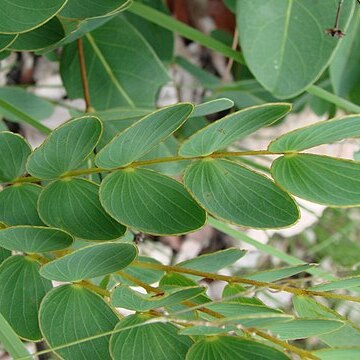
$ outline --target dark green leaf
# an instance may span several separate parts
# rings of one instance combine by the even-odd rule
[[[15,41],[18,36],[17,34],[0,34],[0,52],[4,50],[8,47]]]
[[[272,176],[279,185],[291,193],[304,199],[318,203],[333,206],[353,206],[360,205],[360,163],[347,160],[309,154],[298,154],[294,155],[287,155],[277,159],[273,162],[271,170]]]
[[[40,195],[38,204],[40,216],[47,225],[62,229],[79,238],[90,240],[106,240],[115,239],[121,237],[125,231],[125,227],[117,222],[108,215],[106,213],[100,204],[98,192],[98,185],[87,180],[78,178],[74,178],[56,181],[49,184]]]
[[[206,219],[206,214],[190,196],[181,184],[173,179],[150,170],[137,168],[133,168],[125,170],[119,171],[107,176],[100,186],[100,199],[102,204],[108,213],[117,220],[127,226],[132,227],[144,232],[152,234],[180,234],[190,232],[202,227]]]
[[[31,259],[23,256],[12,256],[2,263],[0,267],[0,312],[10,324],[17,334],[23,338],[31,340],[38,340],[42,338],[39,328],[38,319],[38,310],[42,299],[52,286],[50,281],[42,278],[39,274],[39,264]]]

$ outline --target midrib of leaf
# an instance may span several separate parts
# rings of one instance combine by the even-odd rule
[[[88,33],[86,37],[93,49],[96,55],[99,59],[103,66],[110,79],[118,90],[128,103],[130,107],[135,108],[135,104],[134,103],[125,90],[121,85],[114,74],[105,58],[96,43],[93,37]]]

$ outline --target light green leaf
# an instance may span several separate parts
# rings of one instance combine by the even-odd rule
[[[38,207],[40,216],[47,225],[62,229],[77,237],[88,240],[109,240],[121,237],[125,231],[125,227],[118,223],[107,214],[102,207],[99,200],[98,189],[98,185],[87,180],[78,178],[71,178],[57,181],[50,183],[42,192],[39,198]]]
[[[112,292],[111,303],[114,306],[142,312],[147,311],[151,309],[165,307],[177,304],[183,301],[189,300],[203,293],[206,288],[195,286],[197,287],[189,287],[182,289],[174,289],[167,291],[161,296],[155,296],[152,294],[143,294],[136,291],[125,285],[120,285]]]
[[[225,98],[220,98],[212,100],[196,105],[193,112],[190,117],[194,117],[205,116],[212,114],[232,108],[234,106],[234,102],[232,100]]]
[[[262,359],[275,360],[290,360],[287,356],[280,351],[263,344],[253,341],[231,336],[219,336],[215,337],[206,337],[196,342],[190,349],[185,360],[256,360]]]
[[[360,347],[356,347],[358,348],[350,348],[326,349],[315,351],[313,354],[322,360],[358,360],[360,357]]]
[[[186,187],[198,202],[211,214],[226,221],[242,226],[256,228],[276,228],[288,226],[294,223],[299,217],[299,213],[296,205],[292,198],[278,187],[269,179],[265,176],[236,163],[227,160],[217,159],[205,159],[193,163],[186,171],[184,177],[184,182]]]
[[[105,168],[113,168],[127,165],[140,158],[168,137],[184,123],[193,110],[193,105],[189,103],[182,103],[163,108],[146,116],[119,134],[106,146],[97,154],[95,162],[97,166]]]
[[[222,334],[226,334],[227,332],[236,330],[236,328],[232,326],[226,326],[228,327],[221,326],[221,327],[201,325],[197,325],[195,326],[187,327],[179,331],[179,334],[183,335],[194,336],[208,336]]]
[[[216,151],[226,147],[235,141],[243,138],[261,128],[272,124],[287,114],[291,109],[291,104],[285,103],[273,103],[247,108],[231,114],[219,120],[214,122],[197,132],[184,142],[179,151],[180,155],[185,157],[202,156],[209,155]]]
[[[0,52],[6,49],[15,41],[18,36],[18,34],[0,34]]]
[[[351,116],[346,116],[335,119],[317,122],[309,126],[302,128],[300,128],[285,134],[271,142],[268,149],[273,152],[286,152],[299,151],[314,147],[319,145],[331,143],[347,138],[360,137],[360,115],[349,115]]]
[[[21,225],[26,225],[41,226],[43,223],[40,218],[37,209],[37,204],[38,198],[42,190],[42,189],[39,185],[22,183],[12,186],[6,188],[0,192],[0,220],[10,226]]]
[[[55,17],[43,25],[29,32],[19,35],[15,42],[10,45],[9,48],[10,50],[21,51],[37,51],[45,48],[60,41],[65,35],[64,30],[61,23],[57,17]]]
[[[121,17],[115,17],[104,25],[88,34],[84,40],[85,63],[92,64],[87,73],[91,103],[96,110],[102,110],[122,106],[154,107],[157,94],[161,86],[165,84],[169,79],[166,69],[159,60],[150,46],[134,27]],[[79,63],[76,54],[76,43],[72,43],[64,48],[61,59],[61,74],[65,87],[70,98],[83,98],[83,93]]]
[[[0,154],[4,155],[0,157],[0,182],[9,182],[20,176],[24,173],[25,169],[25,163],[27,159],[31,152],[31,148],[24,138],[20,135],[9,132],[0,132]],[[6,154],[8,156],[3,156]]]
[[[190,232],[202,227],[206,220],[206,214],[190,196],[181,184],[173,179],[150,170],[138,168],[118,171],[107,176],[100,186],[100,200],[106,211],[114,218],[125,225],[150,234],[181,234]]]
[[[316,336],[335,331],[344,326],[343,322],[336,320],[332,320],[313,318],[315,319],[296,319],[288,321],[282,322],[272,325],[265,327],[273,333],[276,334],[279,339],[284,340],[290,340],[301,339]]]
[[[341,42],[335,54],[330,66],[330,77],[335,93],[342,97],[348,98],[355,103],[360,104],[360,67],[358,66],[360,62],[360,24],[359,19],[360,13],[360,9],[357,9],[354,13],[351,23],[345,37]]]
[[[1,0],[0,3],[1,12],[0,17],[0,33],[5,33],[9,34],[14,33],[22,33],[37,28],[55,16],[63,7],[66,4],[67,0],[10,0],[12,1],[5,0]]]
[[[48,293],[41,304],[39,317],[41,330],[48,344],[52,347],[63,345],[96,335],[110,331],[113,329],[118,321],[118,318],[114,312],[100,296],[88,290],[76,285],[65,285],[54,289]],[[104,336],[96,339],[88,341],[61,349],[56,351],[63,359],[68,360],[76,359],[77,360],[110,360],[109,347],[109,336]]]
[[[59,127],[52,132],[42,145],[33,152],[29,158],[27,164],[27,170],[32,175],[44,179],[52,179],[60,176],[70,170],[77,169],[92,152],[99,140],[102,133],[102,125],[99,119],[93,116],[84,116],[70,121]]]
[[[0,312],[5,318],[20,337],[30,340],[40,340],[42,336],[39,329],[38,318],[38,310],[42,299],[52,286],[50,281],[42,278],[39,274],[39,264],[31,259],[23,256],[12,256],[2,263],[0,267]]]
[[[127,0],[108,0],[99,2],[95,2],[91,0],[68,0],[67,4],[63,9],[60,14],[61,17],[73,19],[85,19],[97,17],[101,17],[107,15],[111,13],[116,13],[120,11],[125,9],[131,2]]]
[[[13,359],[17,360],[16,359],[29,356],[29,354],[25,347],[25,346],[14,331],[10,325],[6,320],[0,312],[0,342],[3,346],[6,351],[11,355]]]
[[[291,193],[301,198],[318,203],[331,206],[355,206],[360,205],[360,163],[348,160],[334,158],[309,154],[297,154],[295,155],[288,155],[277,159],[273,162],[271,170],[272,176],[279,185]]]
[[[158,323],[151,323],[118,332],[113,334],[110,341],[110,351],[113,359],[120,360],[137,360],[141,359],[154,360],[183,360],[188,350],[192,344],[192,340],[186,336],[178,335],[176,327],[172,324]],[[140,324],[152,318],[148,315],[142,314],[140,315],[131,315],[120,321],[115,329],[116,331],[129,326]]]
[[[24,113],[25,113],[36,120],[40,120],[44,119],[48,117],[52,114],[54,110],[54,106],[49,102],[21,88],[15,87],[6,86],[0,88],[0,98],[19,110]],[[0,110],[0,114],[4,116],[7,119],[16,122],[23,121],[20,117],[13,114],[12,112],[8,111],[2,107]]]
[[[306,272],[310,269],[316,266],[315,264],[303,264],[305,265],[294,266],[275,269],[263,271],[248,275],[244,275],[245,278],[260,281],[268,282],[272,282],[284,279],[302,272]]]
[[[356,276],[350,277],[340,279],[326,283],[317,285],[310,288],[312,290],[319,291],[323,291],[342,290],[360,286],[360,275]]]
[[[11,227],[0,230],[0,246],[10,250],[34,253],[39,252],[44,252],[60,250],[71,246],[73,239],[71,235],[61,230],[52,228],[42,227],[20,226]]]
[[[240,37],[240,43],[247,65],[258,81],[278,98],[289,98],[298,95],[318,79],[327,66],[335,49],[339,43],[339,39],[326,35],[325,30],[332,27],[338,4],[338,0],[326,0],[310,1],[305,4],[302,0],[255,0],[251,1],[239,0],[237,4],[237,20]],[[353,1],[343,3],[340,25],[345,32],[355,5]]]
[[[127,266],[134,260],[137,255],[137,250],[135,246],[129,243],[105,243],[88,246],[80,249],[46,264],[41,268],[40,273],[45,278],[58,281],[69,282],[73,282],[81,280],[106,275],[118,271]]]

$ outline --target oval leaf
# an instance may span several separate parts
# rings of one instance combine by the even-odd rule
[[[10,250],[26,252],[46,252],[60,250],[69,247],[73,242],[72,236],[62,230],[44,227],[17,226],[0,230],[0,246]]]
[[[272,165],[271,172],[275,181],[288,191],[301,198],[317,203],[333,206],[355,206],[360,205],[360,163],[347,160],[309,154],[298,154],[294,155],[285,156],[275,160]]]
[[[100,296],[88,290],[75,285],[65,285],[54,289],[48,293],[41,304],[39,317],[41,330],[50,347],[54,347],[63,345],[96,335],[110,331],[114,328],[118,320],[117,316]],[[103,336],[96,339],[83,342],[79,344],[65,347],[56,351],[63,359],[68,360],[76,359],[79,360],[110,360],[109,347],[109,336]]]
[[[41,268],[40,273],[45,278],[58,281],[69,282],[73,282],[81,280],[109,274],[118,271],[127,266],[134,260],[137,254],[137,250],[135,246],[129,243],[103,243],[82,248],[60,258],[48,263]]]
[[[311,290],[320,291],[325,291],[342,290],[360,286],[360,275],[356,276],[355,276],[339,279],[325,283],[314,286],[310,288]]]
[[[247,64],[258,81],[278,98],[287,98],[296,96],[317,80],[327,66],[335,49],[339,43],[338,39],[324,34],[325,30],[333,26],[338,0],[322,0],[305,2],[296,0],[255,0],[251,1],[245,0],[238,0],[237,5],[237,21],[239,30],[241,47]],[[344,2],[341,17],[341,29],[346,31],[355,3],[354,1]]]
[[[100,186],[100,199],[103,206],[110,215],[120,222],[128,226],[150,234],[181,234],[190,232],[202,227],[206,219],[206,214],[190,196],[181,184],[173,179],[150,170],[137,168],[119,171],[107,176]]]
[[[194,162],[186,171],[184,177],[184,183],[194,197],[207,211],[215,216],[232,223],[243,226],[257,228],[275,228],[288,226],[294,223],[300,217],[296,204],[290,196],[275,185],[271,180],[264,176],[246,168],[236,163],[225,160],[213,159],[208,159]]]
[[[127,165],[143,156],[178,129],[186,120],[193,110],[193,105],[188,103],[180,103],[180,104],[169,106],[152,113],[143,118],[130,127],[126,129],[118,135],[106,146],[98,154],[95,161],[98,167],[113,168]]]
[[[183,360],[188,350],[192,344],[192,340],[188,337],[177,334],[177,329],[174,325],[161,323],[155,323],[139,325],[152,318],[148,315],[143,314],[141,315],[131,315],[120,321],[114,330],[119,330],[123,328],[134,326],[134,328],[127,329],[113,334],[110,341],[110,351],[113,359],[120,360],[136,360],[140,359],[155,360]]]
[[[40,218],[37,209],[37,204],[38,198],[42,190],[42,189],[39,185],[22,183],[6,188],[0,192],[0,220],[10,226],[21,225],[26,225],[41,226],[43,223]]]
[[[12,256],[2,263],[0,267],[0,312],[5,318],[16,332],[22,338],[34,341],[42,338],[39,328],[38,319],[38,312],[41,300],[45,296],[46,292],[50,290],[52,286],[50,281],[42,278],[39,274],[39,264],[36,262],[24,256]]]
[[[336,119],[321,121],[309,126],[304,127],[285,134],[273,141],[269,146],[269,151],[276,152],[284,152],[299,151],[314,147],[319,145],[331,143],[344,139],[356,137],[360,136],[360,115],[351,115]]]
[[[237,359],[256,360],[262,359],[277,360],[290,360],[287,356],[278,350],[257,342],[236,337],[224,336],[218,336],[216,337],[206,337],[195,343],[190,349],[185,360],[232,360]]]
[[[27,159],[31,152],[31,148],[22,136],[9,132],[0,132],[0,154],[7,154],[7,156],[0,156],[0,182],[9,182],[20,176],[24,173],[25,169],[25,164]]]
[[[179,154],[185,157],[201,156],[208,155],[218,150],[226,147],[235,141],[243,138],[261,128],[269,125],[280,119],[288,113],[291,109],[291,104],[285,103],[272,103],[248,108],[229,115],[219,120],[212,123],[194,134],[180,147]]]
[[[22,33],[33,29],[41,25],[49,20],[57,14],[62,8],[66,4],[67,0],[13,0],[9,1],[5,0],[0,0],[0,6],[1,10],[0,17],[0,33]]]
[[[99,140],[102,133],[102,124],[98,118],[91,116],[85,116],[70,121],[59,127],[52,132],[42,145],[33,152],[29,158],[27,164],[27,169],[30,174],[36,177],[44,179],[52,179],[60,176],[70,170],[77,169],[86,159],[92,152]]]
[[[40,216],[47,225],[62,229],[77,237],[88,240],[109,240],[121,237],[125,231],[125,227],[118,223],[107,214],[102,207],[99,200],[98,189],[98,185],[87,180],[78,178],[73,178],[53,182],[46,187],[42,192],[39,198],[38,205]]]
[[[233,107],[235,103],[231,100],[226,98],[218,98],[220,99],[216,99],[212,100],[196,105],[193,112],[190,117],[196,117],[205,116],[229,109]]]

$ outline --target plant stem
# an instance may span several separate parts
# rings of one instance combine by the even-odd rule
[[[262,287],[278,291],[282,291],[297,295],[317,296],[335,299],[351,301],[356,302],[360,302],[360,297],[356,297],[348,295],[330,293],[323,291],[316,291],[282,285],[266,282],[253,280],[236,276],[231,276],[216,274],[190,269],[174,266],[165,265],[149,263],[135,261],[131,264],[138,267],[161,270],[168,272],[174,272],[188,274],[210,279],[224,281],[230,283],[240,283],[249,285],[257,287]]]
[[[91,282],[85,280],[81,280],[83,281],[77,283],[77,284],[94,292],[102,296],[109,297],[110,297],[111,293],[105,289],[91,283]]]
[[[307,90],[308,93],[315,96],[332,103],[341,108],[347,111],[360,114],[360,106],[357,105],[349,101],[329,92],[315,85],[311,85]]]

